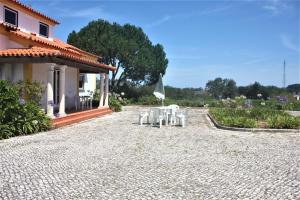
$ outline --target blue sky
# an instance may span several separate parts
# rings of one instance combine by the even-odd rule
[[[287,84],[300,83],[299,38],[299,21],[300,4],[298,0],[264,0],[207,1],[103,1],[45,0],[22,0],[27,4],[51,17],[56,18],[61,24],[55,28],[55,36],[65,41],[72,30],[78,31],[90,21],[101,18],[113,22],[117,22],[121,24],[128,23],[142,27],[153,43],[159,43],[164,46],[169,62],[167,72],[164,78],[164,84],[179,87],[204,87],[207,81],[216,77],[233,78],[240,85],[246,85],[258,80],[261,84],[282,86],[283,61],[285,58],[287,65],[286,76]]]

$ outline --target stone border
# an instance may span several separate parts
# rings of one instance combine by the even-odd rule
[[[208,119],[216,128],[227,130],[235,131],[252,132],[270,132],[274,133],[283,132],[287,132],[292,133],[290,132],[296,133],[300,133],[300,129],[272,129],[254,128],[242,128],[230,127],[221,125],[215,120],[213,118],[209,113],[207,113]]]

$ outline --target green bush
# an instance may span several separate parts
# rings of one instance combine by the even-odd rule
[[[295,101],[293,104],[293,110],[296,111],[300,111],[300,101]]]
[[[242,109],[222,108],[210,108],[209,111],[210,115],[220,124],[226,126],[237,127],[252,128],[257,127],[258,122],[262,122],[266,124],[268,128],[276,128],[280,129],[285,128],[289,129],[296,128],[300,128],[300,117],[294,117],[282,111],[268,109],[262,108]]]
[[[21,98],[26,99],[27,102],[33,103],[37,105],[40,105],[40,102],[42,98],[43,92],[44,94],[45,89],[40,83],[36,82],[32,82],[32,83],[27,81],[25,82],[21,81],[16,84],[17,90],[18,88],[19,95]]]
[[[120,112],[122,110],[122,106],[119,100],[114,97],[109,97],[109,106],[112,111],[116,112]]]
[[[252,128],[256,127],[256,121],[253,119],[249,119],[245,117],[225,117],[220,121],[222,125],[227,126],[233,127],[246,128]]]
[[[156,98],[156,97],[152,95],[150,96],[143,96],[139,98],[138,97],[138,101],[136,103],[140,105],[161,105],[161,101]]]
[[[124,98],[122,98],[118,99],[118,100],[122,106],[126,106],[127,105],[130,103],[128,99]]]
[[[256,120],[247,117],[247,111],[250,111],[248,110],[235,109],[225,108],[211,108],[210,107],[209,112],[214,119],[219,123],[224,126],[234,127],[245,128],[253,128],[257,126],[256,124]]]
[[[9,137],[21,135],[25,135],[47,130],[51,128],[50,120],[40,108],[38,105],[32,102],[23,102],[19,101],[18,87],[15,85],[13,85],[6,81],[0,81],[0,131],[1,129],[0,135],[0,139],[10,138]]]
[[[285,105],[283,109],[286,110],[300,111],[300,101],[294,101],[292,102],[291,102]]]
[[[287,115],[282,116],[280,115],[275,115],[267,118],[267,123],[268,127],[272,128],[281,129],[295,129],[300,128],[300,119],[299,117],[295,117]]]
[[[166,98],[163,103],[164,103],[165,106],[171,105],[172,104],[176,104],[183,107],[204,107],[203,102],[200,102],[200,100],[176,100],[174,99]],[[162,101],[156,98],[156,97],[152,95],[150,96],[143,96],[138,99],[138,101],[134,101],[134,99],[131,99],[131,104],[146,105],[152,105],[158,106],[162,105]]]

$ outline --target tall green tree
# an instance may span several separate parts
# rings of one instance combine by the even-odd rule
[[[236,96],[237,94],[237,88],[236,83],[234,80],[230,79],[223,79],[219,77],[218,78],[208,81],[206,85],[206,89],[207,91],[212,97],[217,98],[232,98]]]
[[[300,94],[300,84],[291,84],[293,85],[288,85],[286,89],[288,90],[286,91],[293,93]]]
[[[206,89],[209,95],[210,94],[212,97],[217,98],[221,98],[223,94],[224,88],[224,86],[223,79],[219,77],[213,80],[208,81],[206,84]]]
[[[238,89],[236,85],[236,82],[232,79],[225,79],[223,80],[225,87],[224,85],[223,97],[226,98],[234,98],[238,93]]]
[[[266,87],[257,82],[254,82],[256,83],[246,86],[241,86],[238,88],[239,92],[239,94],[244,95],[248,98],[253,99],[257,99],[261,98],[266,99],[269,97],[270,97],[270,90]],[[258,95],[261,94],[261,97]]]
[[[168,61],[162,45],[159,44],[153,45],[147,36],[140,27],[138,27],[128,24],[122,26],[116,23],[110,23],[104,20],[97,20],[91,22],[77,33],[74,31],[69,34],[68,39],[68,43],[87,51],[93,53],[102,57],[101,62],[110,65],[116,66],[116,70],[112,76],[112,90],[115,90],[121,84],[129,81],[136,85],[149,85],[155,83],[158,79],[160,72],[164,75],[168,64]]]

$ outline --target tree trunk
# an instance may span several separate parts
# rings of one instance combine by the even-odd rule
[[[112,86],[111,90],[114,91],[116,88],[117,87],[116,82],[116,77],[118,73],[121,66],[121,62],[119,61],[117,65],[117,67],[116,71],[113,72],[111,82],[111,86]]]

